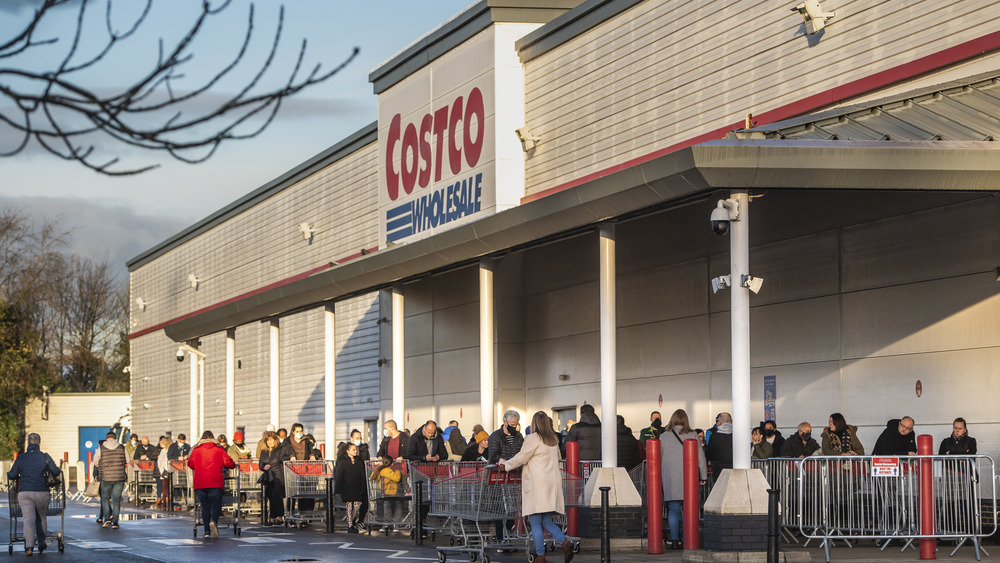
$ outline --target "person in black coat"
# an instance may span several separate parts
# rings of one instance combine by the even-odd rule
[[[269,523],[274,524],[279,524],[284,515],[284,502],[285,492],[283,468],[283,462],[291,459],[292,453],[291,449],[280,443],[277,434],[273,432],[265,432],[265,445],[259,456],[258,465],[262,473],[265,484],[265,495],[268,501],[269,509]]]
[[[593,405],[585,404],[580,409],[581,414],[580,419],[569,431],[567,435],[567,442],[576,441],[579,445],[579,459],[583,461],[603,459],[601,450],[602,440],[601,420],[596,416]]]
[[[399,431],[396,422],[392,420],[387,420],[383,427],[383,439],[376,454],[380,458],[388,456],[398,461],[406,457],[408,449],[409,436],[404,432]],[[391,455],[389,451],[395,443],[396,455]]]
[[[777,428],[775,420],[765,420],[761,426],[765,441],[771,444],[773,453],[772,457],[779,457],[785,440],[782,434]]]
[[[461,458],[461,462],[478,461],[487,461],[489,436],[485,431],[480,431],[472,437]]]
[[[358,448],[351,442],[343,445],[337,455],[337,462],[335,468],[335,490],[346,506],[348,533],[358,533],[358,529],[362,522],[363,515],[361,511],[362,505],[368,503],[368,494],[365,467],[365,462],[360,459]]]
[[[45,480],[46,469],[57,478],[62,472],[49,455],[40,450],[40,434],[30,433],[27,437],[27,447],[24,453],[17,457],[7,475],[8,480],[12,482],[18,480],[17,502],[22,510],[23,520],[23,530],[25,541],[25,555],[31,556],[36,542],[40,554],[46,547],[45,537],[47,532],[46,521],[47,508],[51,499],[51,492]]]
[[[959,417],[954,420],[953,425],[953,433],[942,441],[939,448],[938,455],[973,455],[977,454],[977,444],[976,439],[968,435],[966,422],[964,418]]]
[[[906,416],[900,419],[892,419],[888,421],[885,428],[874,445],[872,455],[892,456],[905,455],[915,455],[917,450],[914,434],[914,420],[910,417]]]
[[[519,412],[511,409],[504,413],[502,426],[490,435],[488,441],[488,462],[492,465],[497,464],[500,459],[509,460],[519,453],[524,441],[524,436],[517,429],[520,418]]]
[[[799,458],[809,456],[821,448],[816,440],[811,437],[812,426],[807,422],[799,423],[798,431],[786,440],[782,447],[781,457],[790,458]]]
[[[436,462],[449,459],[445,448],[443,439],[437,428],[436,421],[430,420],[421,426],[409,441],[406,458],[413,461]]]
[[[631,428],[626,425],[623,415],[617,415],[617,466],[630,470],[637,466],[641,461],[638,444],[637,440],[633,434]]]

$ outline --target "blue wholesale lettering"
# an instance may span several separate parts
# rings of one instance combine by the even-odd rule
[[[481,211],[482,183],[483,174],[479,173],[474,176],[451,184],[386,211],[386,228],[388,241],[395,241],[425,230],[437,227]]]

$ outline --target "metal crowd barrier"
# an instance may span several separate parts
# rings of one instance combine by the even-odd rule
[[[799,459],[774,458],[766,460],[753,460],[752,466],[761,469],[771,486],[780,490],[779,503],[785,530],[793,530],[805,538],[821,540],[828,561],[834,540],[874,539],[883,540],[882,549],[886,548],[891,540],[902,540],[903,550],[918,538],[953,539],[957,544],[952,554],[965,543],[972,542],[977,561],[984,550],[979,539],[996,533],[997,527],[992,509],[996,506],[996,472],[993,460],[987,456],[815,456]],[[932,460],[934,527],[933,534],[920,534],[920,461]]]

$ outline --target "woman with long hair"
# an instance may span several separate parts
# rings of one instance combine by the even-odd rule
[[[368,502],[364,461],[360,459],[358,447],[352,443],[348,443],[345,450],[346,457],[337,460],[335,467],[335,490],[341,497],[346,506],[348,529],[348,533],[359,533],[358,529],[364,515],[362,511],[362,503]]]
[[[544,531],[548,531],[555,540],[561,544],[565,562],[569,563],[574,555],[572,543],[552,521],[553,513],[565,514],[565,502],[559,465],[560,454],[558,437],[553,427],[552,419],[543,411],[537,411],[531,421],[532,433],[527,436],[520,451],[509,460],[500,459],[499,464],[506,472],[522,466],[522,514],[527,516],[530,524],[535,548],[534,563],[545,563]]]
[[[265,443],[264,447],[261,451],[258,462],[260,470],[267,475],[265,483],[265,495],[268,501],[269,509],[269,522],[274,525],[281,524],[284,514],[284,505],[285,491],[283,469],[283,462],[290,459],[289,448],[282,448],[278,435],[274,432],[270,431],[265,433],[264,439]]]
[[[828,425],[822,432],[822,452],[824,456],[839,455],[864,455],[865,449],[857,437],[857,426],[847,425],[844,415],[838,412],[830,415]]]
[[[659,437],[661,444],[661,475],[663,490],[663,499],[667,505],[670,548],[677,550],[682,548],[680,534],[684,494],[683,485],[683,442],[688,439],[699,440],[697,432],[691,428],[687,412],[678,408],[671,416],[664,431]],[[703,485],[707,477],[707,467],[704,448],[697,448],[700,479]]]

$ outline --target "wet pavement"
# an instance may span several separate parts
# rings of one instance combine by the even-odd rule
[[[65,553],[59,554],[54,544],[42,555],[42,559],[66,562],[106,560],[133,562],[189,563],[206,561],[265,562],[321,561],[328,562],[366,562],[399,560],[418,561],[438,561],[437,546],[449,546],[449,540],[441,535],[419,547],[404,534],[347,534],[343,526],[338,533],[328,534],[319,525],[301,530],[281,527],[261,527],[258,522],[242,520],[239,536],[232,527],[220,529],[220,536],[216,538],[195,537],[193,516],[189,512],[171,513],[123,506],[120,530],[104,529],[95,522],[99,509],[96,502],[85,503],[69,501],[64,519]],[[891,548],[881,551],[871,541],[862,541],[855,548],[840,544],[831,551],[831,561],[918,561],[920,556],[915,549]],[[684,552],[668,550],[659,555],[649,555],[644,551],[612,551],[611,561],[681,562]],[[941,546],[937,554],[938,559],[957,561],[975,561],[975,554],[971,546],[962,547],[954,557],[948,557],[953,546]],[[587,540],[583,550],[573,561],[581,563],[596,563],[601,561],[598,544]],[[497,562],[519,562],[527,560],[523,551],[499,555],[495,550],[489,553],[490,560]],[[806,549],[815,563],[825,561],[824,551],[814,543]],[[7,498],[0,501],[0,521],[9,526]],[[447,561],[469,561],[467,554],[448,554]],[[60,517],[48,518],[50,532],[59,529]],[[23,543],[14,545],[14,558],[23,558]],[[1000,551],[1000,547],[987,543],[986,550]],[[551,554],[550,561],[562,561],[561,555]],[[789,549],[802,550],[802,546],[789,546]]]

